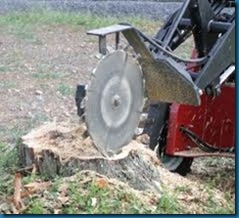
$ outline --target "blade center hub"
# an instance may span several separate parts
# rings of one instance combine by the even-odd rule
[[[114,95],[112,99],[112,104],[114,108],[115,108],[119,107],[121,103],[121,99],[119,95]]]

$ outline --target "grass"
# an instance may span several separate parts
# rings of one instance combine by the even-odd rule
[[[72,87],[66,84],[62,83],[60,83],[57,89],[57,90],[61,95],[66,96],[73,96],[75,91],[76,90]]]
[[[33,78],[40,79],[47,79],[45,80],[52,79],[59,79],[61,77],[60,73],[56,72],[36,72],[38,73],[33,73],[32,76]]]
[[[142,193],[140,197],[129,190],[127,188],[117,184],[102,186],[97,185],[94,178],[79,174],[73,179],[57,177],[52,182],[51,187],[47,190],[42,191],[30,196],[26,199],[24,199],[24,203],[27,207],[23,214],[51,214],[55,213],[64,214],[191,214],[197,212],[198,208],[206,214],[233,214],[235,211],[235,203],[230,201],[225,205],[219,205],[214,199],[213,193],[209,188],[208,193],[208,199],[205,200],[199,199],[192,202],[181,202],[178,197],[179,192],[184,193],[184,191],[188,191],[187,187],[180,186],[175,192],[164,187],[161,196],[152,195],[150,198],[144,198]],[[33,175],[23,178],[23,184],[26,184],[42,180],[37,176]],[[0,187],[0,190],[7,190],[8,194],[12,194],[12,184],[8,182],[4,182]]]
[[[30,26],[26,25],[24,24],[26,23],[11,23],[10,27],[9,25],[8,33],[11,34],[12,34],[19,38],[24,40],[28,43],[35,44],[41,44],[41,40],[36,36]]]
[[[60,79],[65,76],[66,76],[66,72],[59,71],[55,71],[50,64],[38,64],[36,67],[36,71],[35,73],[31,73],[32,77],[37,79],[41,79],[45,80],[44,79],[48,80],[51,79],[55,80],[56,79]]]
[[[191,194],[191,190],[192,192],[191,187],[183,186],[179,186],[175,188],[175,191],[180,192]]]
[[[10,89],[16,88],[16,84],[14,82],[6,81],[0,81],[0,90],[3,89],[1,90]]]
[[[25,212],[25,214],[45,214],[44,205],[44,203],[39,199],[34,199],[34,198],[28,203],[28,207],[29,207]]]
[[[24,132],[20,126],[13,126],[15,127],[7,128],[0,128],[0,133],[8,136],[8,143],[0,140],[0,197],[3,196],[8,196],[12,194],[13,194],[13,186],[14,174],[15,170],[19,168],[19,159],[18,146],[20,141],[20,137],[22,136]]]
[[[0,185],[0,196],[3,195],[7,195],[12,194],[13,190],[12,182],[13,178],[12,174],[17,167],[18,163],[18,158],[17,151],[16,147],[12,149],[11,149],[4,143],[0,141]]]
[[[196,206],[202,208],[200,209],[204,211],[204,214],[231,214],[235,213],[235,201],[230,198],[231,197],[226,195],[225,194],[226,204],[222,205],[217,202],[219,201],[215,201],[215,192],[211,190],[216,186],[212,187],[211,187],[207,185],[204,186],[206,194],[207,192],[208,198],[204,199],[196,197],[191,200],[191,202],[190,206],[194,204]],[[193,196],[192,189],[191,187],[185,186],[180,186],[176,187],[175,188],[175,193],[174,191],[175,196],[179,195],[180,194],[185,194],[185,196]],[[186,214],[192,213],[192,207],[188,208],[185,205],[183,210],[184,210]],[[172,210],[171,208],[170,211]]]
[[[59,213],[68,214],[140,214],[161,213],[165,214],[172,213],[176,214],[182,212],[183,208],[179,204],[174,196],[165,192],[161,198],[156,197],[154,200],[154,206],[152,207],[134,194],[123,187],[117,185],[100,187],[95,183],[95,181],[88,178],[89,181],[82,183],[86,178],[81,175],[74,180],[69,182],[64,181],[60,178],[55,180],[50,190],[45,191],[42,198],[33,197],[29,199],[28,208],[24,213],[53,213],[55,208],[59,209]],[[60,188],[62,184],[67,185],[66,194],[68,199],[66,203],[62,203],[59,197],[61,194]]]
[[[9,147],[13,147],[19,144],[20,140],[20,137],[26,133],[28,129],[24,128],[24,127],[28,126],[29,128],[30,126],[27,122],[27,124],[23,126],[23,125],[18,124],[10,127],[0,127],[0,137],[2,140],[2,145],[3,144],[7,144],[8,142],[11,146]],[[7,140],[3,140],[5,137],[6,139]]]
[[[134,26],[142,28],[144,31],[156,33],[155,30],[158,30],[161,23],[160,21],[151,21],[144,18],[138,17],[126,17],[122,18],[110,17],[100,17],[95,15],[89,14],[69,12],[64,12],[42,9],[38,8],[31,11],[23,12],[12,12],[3,16],[0,16],[0,27],[8,26],[14,34],[18,35],[31,41],[38,41],[34,34],[28,26],[35,25],[66,25],[83,26],[87,30],[91,29],[110,25],[122,22],[132,23]]]
[[[18,160],[17,156],[17,152],[16,148],[10,149],[9,148],[7,145],[0,141],[0,152],[1,156],[0,161],[0,175],[4,174],[2,173],[7,173],[12,171],[17,166]]]
[[[219,205],[216,201],[215,203],[214,197],[215,197],[212,192],[210,188],[208,188],[208,190],[209,196],[206,202],[206,213],[209,214],[231,214],[235,213],[235,202],[231,200],[228,199],[228,201],[226,205]]]
[[[11,68],[8,66],[0,66],[0,75],[2,73],[11,72]]]
[[[75,179],[67,181],[60,178],[55,179],[50,190],[46,191],[42,194],[42,198],[38,198],[35,196],[29,199],[28,210],[24,213],[43,213],[54,213],[54,209],[56,208],[60,214],[191,214],[197,212],[198,208],[206,214],[233,214],[235,210],[235,204],[229,201],[227,205],[219,205],[214,199],[213,192],[208,189],[208,199],[204,200],[200,199],[187,203],[180,201],[178,197],[179,193],[184,193],[184,191],[188,191],[187,187],[180,186],[175,192],[164,187],[161,196],[151,196],[150,205],[147,200],[138,196],[131,192],[126,188],[119,185],[111,184],[110,186],[100,187],[95,183],[94,179],[85,178],[83,175],[76,175]],[[65,187],[64,196],[68,199],[63,204],[60,197],[62,195],[60,187],[63,183]]]
[[[32,127],[33,129],[33,126],[37,124],[38,125],[42,124],[43,123],[48,121],[49,119],[47,115],[42,112],[38,112],[34,113],[31,120]]]
[[[180,204],[178,200],[177,199],[177,195],[173,195],[172,193],[165,191],[164,192],[164,193],[159,200],[157,207],[157,211],[158,213],[167,214],[178,214],[183,213],[184,209]]]

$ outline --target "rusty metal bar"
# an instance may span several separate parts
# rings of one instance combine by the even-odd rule
[[[235,153],[218,152],[211,153],[207,152],[204,152],[191,150],[189,151],[185,151],[175,152],[174,154],[175,156],[188,157],[211,157],[213,156],[218,157],[222,157],[235,158]]]

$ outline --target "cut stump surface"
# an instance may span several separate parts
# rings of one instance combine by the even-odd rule
[[[105,157],[98,151],[90,137],[88,136],[86,127],[83,123],[79,125],[66,123],[48,123],[32,131],[28,134],[22,137],[19,149],[21,162],[24,167],[28,167],[34,164],[38,170],[40,174],[52,179],[57,175],[70,176],[82,170],[90,170],[106,176],[110,178],[114,178],[127,183],[132,187],[139,190],[151,189],[160,192],[160,170],[159,172],[160,163],[154,152],[150,150],[143,144],[135,140],[134,140],[122,149],[122,152],[112,157]]]

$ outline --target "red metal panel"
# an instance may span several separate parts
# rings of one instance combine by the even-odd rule
[[[208,107],[207,117],[205,125],[205,129],[203,138],[209,143],[213,145],[218,145],[221,147],[231,147],[235,145],[235,88],[233,87],[224,87],[220,96],[220,97],[214,99],[210,101],[208,101],[208,104],[207,109]]]
[[[189,129],[195,133],[206,142],[212,145],[215,145],[221,148],[226,147],[233,147],[235,144],[235,87],[231,86],[223,86],[222,89],[222,93],[217,97],[211,97],[204,95],[201,98],[202,104],[197,107],[185,105],[172,104],[170,109],[169,124],[167,139],[167,148],[166,153],[172,155],[176,152],[188,150],[196,146],[191,140],[182,133],[181,133],[179,129],[182,125]]]

